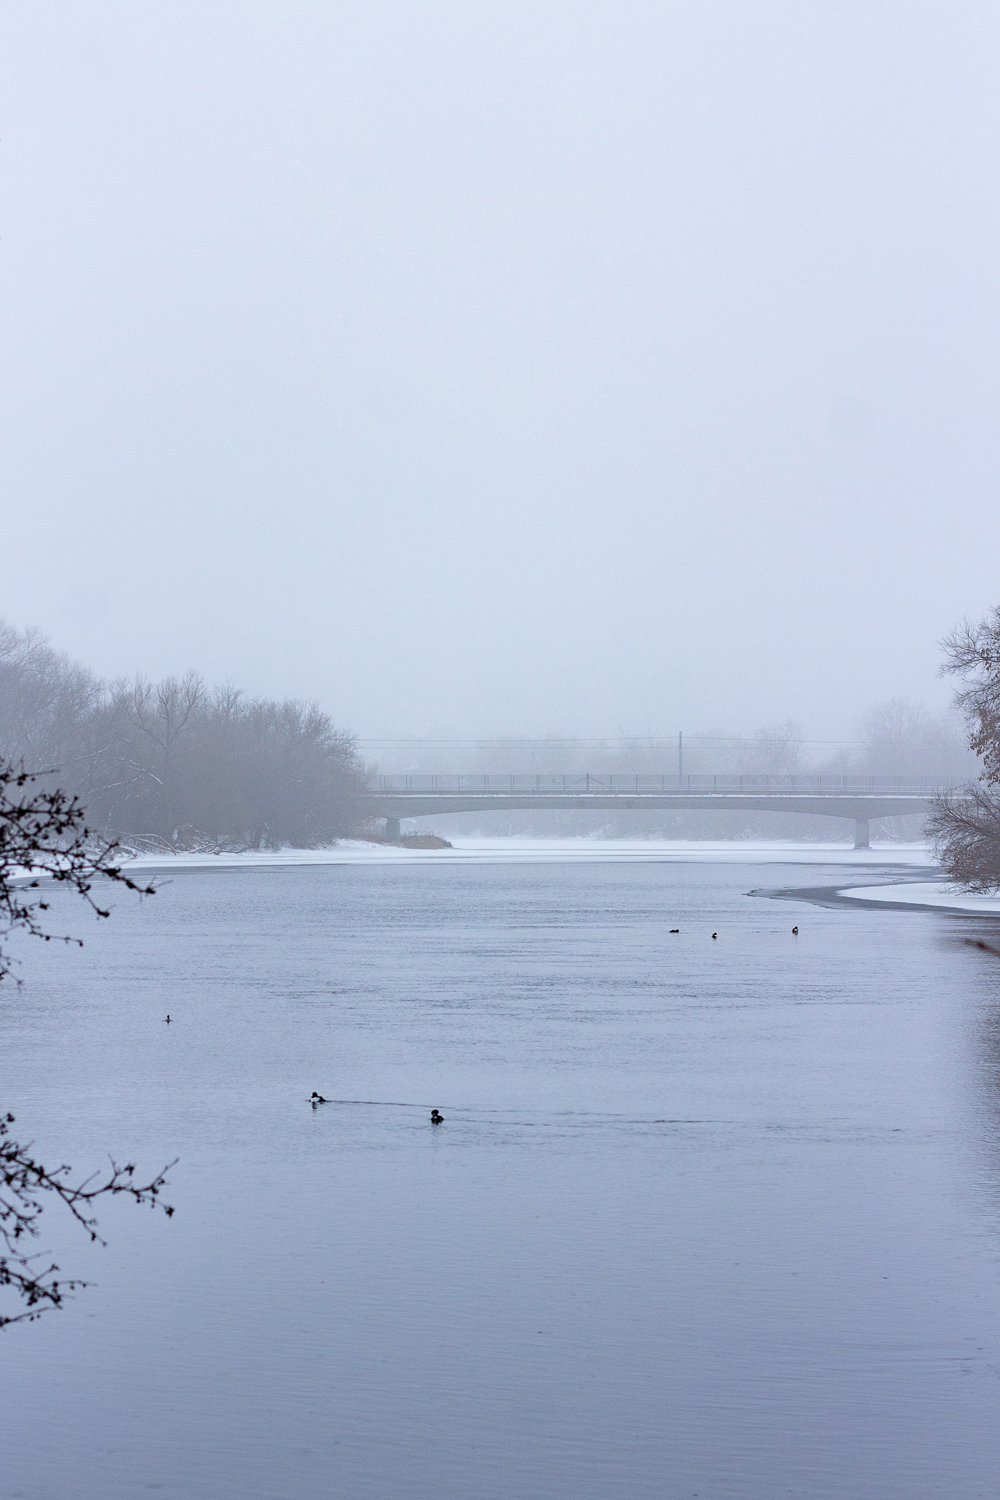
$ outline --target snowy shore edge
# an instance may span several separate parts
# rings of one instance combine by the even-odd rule
[[[962,891],[947,881],[916,881],[903,884],[891,884],[869,887],[854,887],[841,890],[836,894],[845,899],[933,908],[971,914],[1000,914],[1000,893],[979,894]]]
[[[129,861],[130,869],[240,868],[327,864],[374,864],[480,862],[491,863],[638,862],[840,865],[854,869],[933,868],[933,860],[926,844],[885,844],[861,851],[847,845],[827,843],[806,844],[787,841],[679,841],[634,839],[474,837],[454,837],[452,849],[421,850],[348,839],[327,848],[215,853],[144,853]]]
[[[191,869],[241,869],[320,865],[403,865],[413,863],[712,863],[742,865],[775,864],[809,866],[838,866],[855,871],[932,871],[935,867],[931,848],[923,843],[877,845],[866,851],[848,845],[778,841],[687,841],[574,838],[455,837],[452,848],[425,850],[346,839],[326,848],[227,852],[144,853],[128,860],[128,869],[163,873]],[[835,888],[840,899],[977,914],[1000,914],[1000,893],[980,895],[959,890],[948,881],[911,878],[904,882]]]

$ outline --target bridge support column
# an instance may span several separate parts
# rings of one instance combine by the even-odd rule
[[[386,842],[397,843],[401,840],[400,818],[387,816],[385,820],[385,838]]]
[[[870,821],[866,818],[857,818],[855,821],[856,827],[854,848],[858,849],[870,849]]]

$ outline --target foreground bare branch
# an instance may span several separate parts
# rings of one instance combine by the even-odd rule
[[[88,1212],[98,1197],[128,1194],[137,1204],[160,1208],[170,1218],[174,1207],[160,1202],[159,1195],[166,1182],[166,1174],[177,1162],[172,1162],[147,1183],[136,1182],[134,1163],[119,1167],[112,1158],[108,1173],[100,1178],[95,1174],[73,1187],[68,1182],[72,1169],[64,1164],[50,1172],[31,1155],[32,1146],[19,1143],[9,1133],[15,1117],[9,1113],[0,1122],[0,1287],[12,1287],[25,1305],[25,1311],[10,1316],[0,1312],[0,1329],[15,1322],[36,1320],[46,1308],[60,1307],[66,1294],[88,1284],[78,1278],[60,1282],[56,1263],[39,1268],[34,1264],[43,1257],[27,1253],[27,1244],[39,1235],[38,1220],[44,1208],[43,1195],[52,1195],[65,1206],[94,1242],[106,1244],[97,1231],[97,1220]]]
[[[153,886],[132,880],[123,870],[118,845],[94,840],[84,820],[84,809],[76,798],[60,790],[38,790],[36,776],[0,761],[0,982],[12,972],[7,940],[17,930],[50,941],[54,938],[45,919],[52,884],[68,885],[98,917],[107,917],[110,911],[95,898],[94,883],[101,878],[143,895],[156,894]],[[13,1114],[0,1115],[0,1288],[9,1288],[20,1299],[24,1310],[13,1314],[0,1313],[0,1328],[16,1322],[34,1320],[46,1309],[59,1307],[69,1291],[87,1284],[78,1278],[61,1281],[57,1264],[38,1265],[45,1258],[28,1249],[39,1234],[38,1221],[44,1207],[56,1200],[66,1208],[92,1240],[103,1244],[90,1209],[97,1198],[125,1194],[139,1204],[162,1208],[169,1218],[174,1209],[158,1200],[169,1166],[147,1182],[137,1181],[135,1164],[119,1165],[111,1158],[109,1170],[71,1185],[71,1168],[64,1164],[50,1171],[32,1155],[32,1147],[12,1138]],[[57,940],[79,943],[77,938],[62,936]]]
[[[155,895],[154,886],[134,881],[122,868],[122,851],[117,843],[95,842],[84,820],[84,810],[78,799],[60,790],[37,790],[38,776],[8,764],[0,764],[0,980],[11,972],[11,959],[4,942],[16,929],[44,939],[80,944],[80,939],[48,932],[42,916],[51,906],[45,898],[49,881],[71,887],[98,917],[107,917],[110,911],[96,900],[93,889],[95,881],[102,877],[141,895]]]

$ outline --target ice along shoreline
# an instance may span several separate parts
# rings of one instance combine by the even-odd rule
[[[243,868],[325,864],[486,863],[640,862],[752,864],[770,863],[835,866],[868,871],[911,869],[925,872],[935,868],[929,849],[923,844],[887,844],[860,851],[846,844],[808,844],[785,841],[682,841],[642,839],[469,837],[453,839],[451,849],[420,850],[348,839],[327,848],[228,852],[146,852],[129,861],[130,869],[162,870]]]
[[[753,895],[809,899],[837,905],[846,902],[971,914],[1000,915],[1000,895],[978,895],[961,891],[947,881],[926,879],[936,867],[928,844],[882,844],[861,852],[848,845],[778,841],[704,841],[574,838],[553,839],[468,837],[453,839],[453,848],[422,850],[348,839],[326,848],[223,852],[142,853],[130,861],[130,868],[163,871],[190,869],[242,869],[316,865],[401,865],[432,862],[461,863],[713,863],[743,865],[767,864],[841,866],[852,871],[891,872],[898,878],[877,884],[752,891]]]

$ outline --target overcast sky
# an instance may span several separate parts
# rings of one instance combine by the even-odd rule
[[[998,604],[999,7],[994,3],[551,0],[452,3],[7,0],[0,7],[0,336],[4,614],[106,673],[200,671],[270,695],[313,697],[361,736],[657,732],[799,720],[808,735],[847,735],[868,705],[895,693],[943,706],[936,640],[960,617]]]

